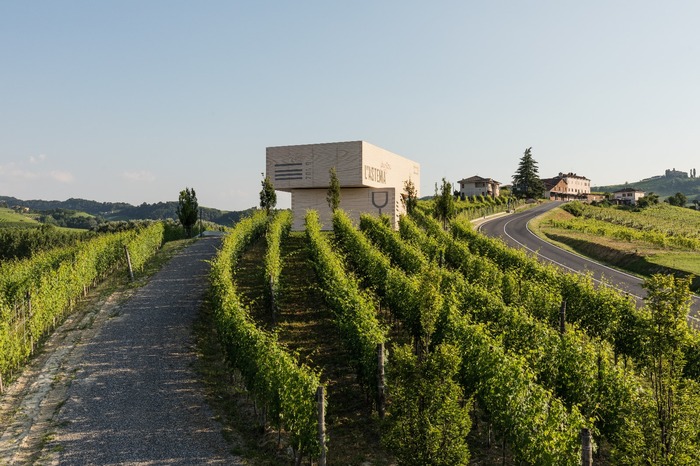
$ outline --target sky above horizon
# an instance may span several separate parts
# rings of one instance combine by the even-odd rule
[[[700,2],[694,1],[392,1],[163,1],[0,1],[0,194],[25,199],[64,200],[71,197],[136,204],[176,200],[181,189],[194,187],[201,206],[237,211],[258,205],[267,146],[362,140],[421,163],[421,195],[430,195],[443,176],[452,183],[475,174],[509,184],[524,150],[531,146],[542,179],[571,171],[591,179],[594,186],[637,181],[673,168],[684,171],[700,166]],[[289,207],[289,194],[278,193],[279,207]]]

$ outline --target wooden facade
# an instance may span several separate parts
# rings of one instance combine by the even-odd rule
[[[344,142],[272,147],[266,149],[266,170],[276,190],[291,192],[294,217],[293,230],[303,230],[306,210],[311,209],[318,210],[324,229],[331,229],[330,212],[326,199],[330,178],[330,169],[335,168],[341,187],[340,205],[353,219],[358,220],[361,213],[388,214],[394,226],[398,228],[398,217],[405,212],[401,196],[404,192],[404,183],[410,178],[418,190],[420,185],[420,165],[403,157],[363,141]]]

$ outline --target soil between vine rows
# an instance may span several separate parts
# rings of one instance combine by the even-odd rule
[[[332,313],[325,305],[321,291],[317,288],[315,272],[309,262],[303,233],[292,232],[282,243],[283,268],[280,279],[281,288],[276,329],[280,340],[292,351],[298,353],[302,362],[322,370],[321,380],[327,385],[328,409],[326,419],[329,441],[328,464],[357,465],[394,465],[393,457],[380,445],[380,424],[355,377],[353,368],[348,364],[349,357],[344,349],[332,320]],[[238,264],[236,275],[237,287],[258,325],[272,330],[272,315],[268,310],[268,302],[265,293],[262,259],[264,255],[266,244],[263,237],[246,251]]]

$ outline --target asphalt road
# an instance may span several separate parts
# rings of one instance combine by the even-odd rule
[[[603,281],[636,298],[638,305],[642,305],[646,290],[641,287],[643,280],[635,276],[607,266],[577,254],[567,251],[539,238],[528,227],[530,220],[560,205],[562,202],[549,202],[520,213],[493,218],[480,224],[478,230],[491,237],[499,237],[512,247],[525,249],[536,256],[541,260],[550,262],[570,272],[590,273],[597,282]],[[689,318],[690,323],[697,329],[700,325],[700,299],[694,295]]]

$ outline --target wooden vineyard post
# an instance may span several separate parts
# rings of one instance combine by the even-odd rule
[[[566,302],[567,301],[563,300],[560,309],[560,316],[559,320],[560,328],[560,335],[564,335],[565,331],[566,317]]]
[[[30,290],[26,292],[27,307],[27,311],[25,319],[25,332],[27,332],[27,327],[26,323],[31,320],[32,316],[32,308],[31,295]],[[29,331],[30,350],[30,354],[33,354],[34,344],[33,336],[31,331],[31,327],[29,327]]]
[[[385,416],[385,410],[386,396],[385,392],[386,388],[385,377],[384,345],[385,343],[380,343],[377,345],[378,365],[378,383],[377,406],[379,416],[382,420]]]
[[[272,321],[274,327],[276,324],[276,307],[275,284],[274,279],[271,275],[269,282],[270,302],[271,313],[272,315]]]
[[[325,394],[323,386],[319,386],[316,393],[318,410],[318,430],[319,442],[321,449],[320,448],[319,466],[326,466],[326,444],[325,421]]]
[[[134,275],[132,265],[130,258],[130,255],[127,247],[125,244],[124,248],[128,265],[129,275],[132,282],[134,279]]]
[[[584,428],[581,431],[582,455],[582,466],[592,466],[593,463],[592,458],[592,442],[590,429]]]

